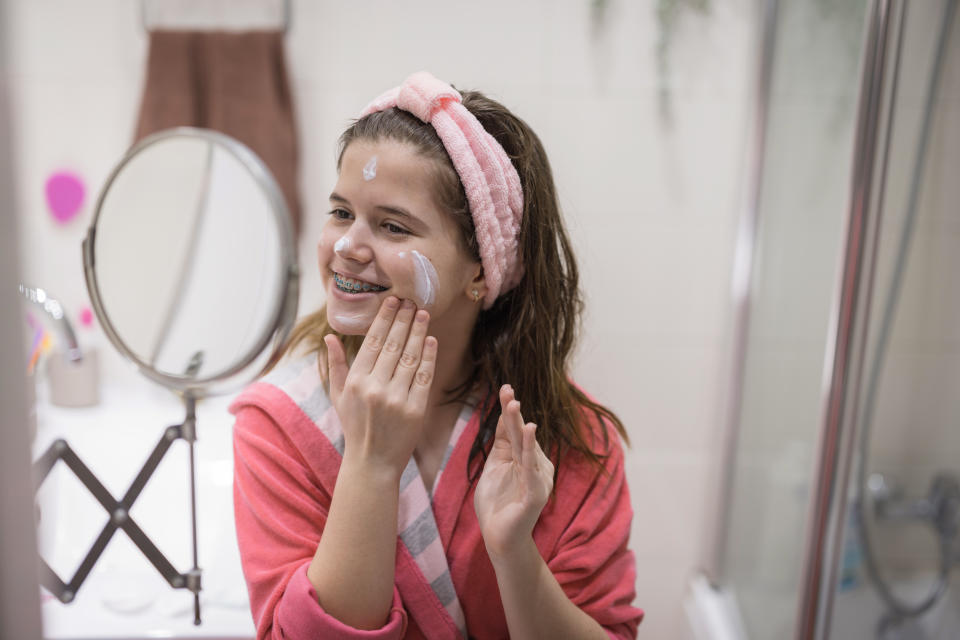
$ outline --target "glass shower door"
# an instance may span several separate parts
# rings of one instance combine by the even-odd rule
[[[960,19],[955,0],[904,3],[898,7],[896,58],[885,79],[892,91],[886,124],[886,146],[875,158],[881,177],[878,204],[878,224],[868,296],[864,302],[867,317],[864,353],[858,387],[849,389],[855,407],[854,463],[832,598],[829,637],[846,640],[894,638],[940,640],[960,638],[960,546],[956,529],[960,526]]]
[[[720,584],[734,598],[749,640],[794,638],[801,590],[805,535],[818,435],[822,421],[822,383],[829,344],[831,309],[842,257],[856,119],[859,76],[867,2],[809,2],[805,0],[783,0],[772,4],[775,8],[769,95],[759,183],[748,325],[730,483],[729,504],[721,556]]]

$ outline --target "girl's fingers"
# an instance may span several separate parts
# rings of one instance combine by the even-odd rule
[[[514,459],[518,464],[521,460],[522,450],[522,436],[520,429],[523,423],[520,413],[520,405],[519,401],[515,400],[515,393],[513,389],[509,384],[505,384],[500,388],[501,416],[506,432],[506,436],[510,442]]]
[[[423,309],[414,314],[413,323],[407,341],[396,367],[392,382],[404,390],[409,390],[419,366],[429,321],[429,313]]]
[[[506,413],[507,406],[511,400],[513,400],[515,396],[511,385],[505,384],[501,386],[499,393],[499,398],[501,405],[501,412]]]
[[[526,423],[523,428],[523,455],[522,468],[530,487],[541,487],[548,495],[552,491],[554,480],[554,465],[542,450],[536,438],[537,425],[533,423]],[[538,490],[533,492],[539,494]]]
[[[554,474],[555,468],[553,463],[535,440],[536,446],[536,454],[539,474],[541,475],[545,484],[551,491],[554,483]],[[536,433],[534,429],[534,435]]]
[[[409,397],[413,407],[419,411],[424,411],[428,405],[429,393],[434,377],[438,345],[436,337],[429,336],[425,339],[419,365],[410,388]]]
[[[331,396],[331,400],[335,401],[344,386],[348,370],[345,352],[340,340],[334,335],[329,334],[324,337],[324,342],[327,348],[327,356],[328,372]]]
[[[518,463],[522,463],[523,441],[523,432],[522,434],[523,422],[520,412],[520,401],[513,400],[508,404],[505,418],[512,447],[514,461]]]
[[[358,372],[369,373],[373,368],[386,341],[388,334],[401,303],[395,296],[388,296],[383,302],[377,314],[366,335],[354,361],[353,366]]]
[[[372,374],[382,382],[389,382],[393,376],[405,345],[406,345],[414,314],[416,310],[416,306],[412,301],[404,300],[397,311],[372,370]]]
[[[506,428],[503,414],[502,413],[498,420],[496,429],[495,434],[495,439],[508,438],[507,430]]]
[[[522,426],[522,451],[521,464],[523,468],[532,473],[536,473],[538,469],[538,445],[536,439],[536,425],[533,423],[528,423]]]

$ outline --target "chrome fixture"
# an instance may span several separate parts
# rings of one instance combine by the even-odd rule
[[[31,288],[19,283],[18,288],[21,295],[39,307],[53,320],[61,335],[67,347],[66,356],[70,362],[78,363],[82,361],[83,357],[71,323],[64,313],[63,308],[59,301],[53,298],[42,288]]]
[[[952,542],[957,535],[960,524],[960,482],[952,473],[942,472],[935,475],[932,479],[926,497],[914,499],[905,499],[900,484],[881,473],[872,473],[868,480],[868,487],[873,503],[873,513],[878,520],[904,521],[908,520],[928,521],[938,534],[946,542]]]

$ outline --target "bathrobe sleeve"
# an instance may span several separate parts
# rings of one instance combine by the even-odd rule
[[[305,459],[305,455],[317,455],[324,451],[321,433],[314,428],[317,441],[294,443],[286,432],[260,407],[235,402],[231,408],[236,416],[234,431],[234,506],[238,543],[258,640],[303,640],[317,638],[351,639],[355,638],[396,639],[404,636],[408,618],[395,585],[391,611],[383,628],[371,631],[362,631],[349,627],[326,613],[320,606],[316,592],[307,578],[306,570],[315,552],[327,517],[331,494]],[[331,446],[328,453],[338,455]]]
[[[602,447],[608,454],[601,472],[582,458],[569,460],[557,480],[557,491],[552,498],[542,523],[545,528],[559,530],[552,544],[554,550],[545,556],[548,566],[569,599],[598,622],[612,638],[635,638],[644,611],[634,606],[636,573],[634,556],[627,546],[631,528],[632,508],[624,470],[624,456],[617,432],[604,422],[609,444]]]

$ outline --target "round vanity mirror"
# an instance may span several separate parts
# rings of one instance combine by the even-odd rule
[[[204,129],[178,128],[154,134],[137,143],[114,169],[100,194],[93,221],[83,245],[85,275],[94,309],[107,335],[118,350],[150,378],[170,388],[194,397],[233,390],[257,376],[289,333],[297,311],[298,275],[290,217],[278,186],[261,160],[241,143],[225,135]]]

